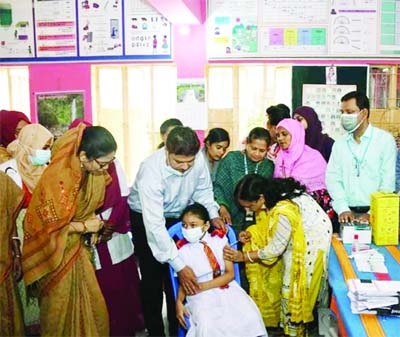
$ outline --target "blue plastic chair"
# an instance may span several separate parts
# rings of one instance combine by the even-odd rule
[[[171,238],[172,238],[176,241],[182,239],[183,239],[182,230],[182,222],[178,222],[169,228],[168,232]],[[171,266],[169,266],[169,269],[172,286],[175,299],[177,298],[179,286],[179,282],[177,274]],[[228,230],[227,235],[228,241],[231,245],[232,248],[237,249],[237,240],[235,232],[233,228],[228,224]],[[240,285],[240,279],[239,264],[234,262],[234,277],[237,283]],[[180,324],[179,326],[178,333],[178,337],[183,337],[186,335],[186,331]]]

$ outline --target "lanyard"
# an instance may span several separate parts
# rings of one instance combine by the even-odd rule
[[[245,175],[249,174],[248,173],[248,168],[247,157],[246,153],[243,153],[244,159],[244,161]],[[259,165],[262,161],[262,160],[258,162],[257,162],[254,173],[256,174],[258,173],[258,169]]]
[[[368,143],[360,160],[358,158],[354,153],[351,148],[350,143],[349,145],[349,140],[347,140],[347,147],[348,145],[349,150],[353,157],[355,161],[356,176],[358,177],[360,176],[360,172],[361,166],[364,161],[370,145],[372,138],[373,130],[372,128],[371,133]]]

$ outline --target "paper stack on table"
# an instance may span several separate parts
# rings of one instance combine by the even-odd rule
[[[357,252],[352,253],[351,257],[354,258],[356,265],[358,271],[363,272],[368,272],[381,273],[388,274],[388,270],[385,264],[384,255],[380,253],[375,249],[368,249],[366,250],[361,250]]]
[[[349,279],[347,283],[349,289],[348,296],[351,302],[351,307],[352,313],[359,314],[376,314],[400,316],[400,281],[372,280]]]

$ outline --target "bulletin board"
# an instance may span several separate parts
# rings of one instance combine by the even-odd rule
[[[160,14],[144,0],[8,0],[0,3],[0,62],[11,62],[22,61],[27,62],[52,61],[113,60],[129,59],[144,60],[171,59],[171,23]]]
[[[317,113],[322,123],[324,132],[329,134],[334,139],[338,138],[343,132],[340,123],[340,99],[347,93],[351,91],[358,90],[366,93],[368,70],[368,66],[340,66],[334,67],[336,74],[335,83],[329,83],[327,74],[330,66],[294,66],[292,69],[292,111],[297,107],[304,105],[311,106]]]
[[[400,57],[400,8],[397,1],[393,0],[278,0],[208,0],[207,15],[207,46],[209,59],[250,58],[266,57],[277,58],[330,58],[334,57],[347,58],[361,58],[382,57],[395,58]]]

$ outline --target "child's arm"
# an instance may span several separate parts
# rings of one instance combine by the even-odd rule
[[[201,291],[204,291],[209,289],[216,288],[226,285],[234,279],[234,273],[233,262],[227,260],[223,260],[225,261],[225,273],[209,281],[199,283],[199,284]]]
[[[176,301],[176,316],[180,324],[186,329],[188,328],[186,324],[185,317],[185,316],[189,316],[189,314],[183,303],[186,297],[186,295],[182,286],[179,286],[178,295]]]

